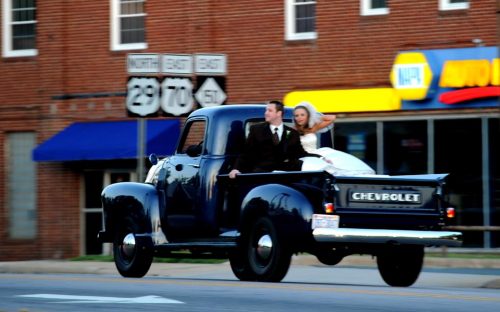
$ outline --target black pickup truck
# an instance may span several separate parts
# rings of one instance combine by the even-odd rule
[[[445,196],[445,174],[402,176],[335,176],[323,171],[282,172],[242,174],[231,180],[228,175],[237,156],[243,149],[246,134],[251,124],[262,121],[266,105],[226,105],[196,110],[188,117],[174,154],[158,162],[155,156],[151,157],[153,164],[145,183],[126,182],[109,185],[102,191],[103,217],[103,230],[98,234],[101,242],[112,242],[116,267],[123,277],[143,277],[148,271],[154,257],[173,257],[181,252],[182,256],[228,258],[233,272],[239,280],[280,282],[289,270],[292,254],[306,252],[316,256],[324,264],[335,265],[345,257],[354,254],[368,254],[376,257],[379,271],[386,283],[392,286],[410,286],[416,281],[422,268],[425,246],[461,246],[462,233],[441,230],[449,221]],[[292,109],[285,110],[285,122],[292,122]]]

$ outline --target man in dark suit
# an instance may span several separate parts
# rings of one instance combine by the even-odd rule
[[[269,101],[266,107],[265,116],[265,122],[254,125],[251,128],[245,146],[244,151],[238,158],[233,169],[229,174],[229,178],[235,178],[238,173],[245,172],[270,172],[274,170],[292,171],[295,170],[300,171],[302,162],[299,158],[307,155],[300,142],[300,135],[296,130],[283,124],[284,105],[279,101]]]

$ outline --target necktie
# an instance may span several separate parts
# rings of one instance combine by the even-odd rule
[[[274,145],[278,145],[279,144],[279,140],[278,129],[277,126],[275,129],[274,127],[273,140]]]

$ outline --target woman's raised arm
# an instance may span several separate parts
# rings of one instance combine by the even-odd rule
[[[322,115],[320,121],[317,123],[311,128],[311,132],[316,132],[332,124],[336,119],[336,115]]]

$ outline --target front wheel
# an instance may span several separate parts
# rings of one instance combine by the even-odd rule
[[[137,239],[133,233],[127,233],[113,243],[114,261],[117,269],[122,276],[125,277],[139,278],[144,276],[148,272],[153,260],[153,256],[151,251],[142,239]]]
[[[398,287],[407,287],[412,285],[417,280],[422,268],[424,256],[424,250],[423,246],[399,246],[401,247],[396,247],[380,252],[377,256],[377,263],[379,272],[383,279],[388,285]]]

